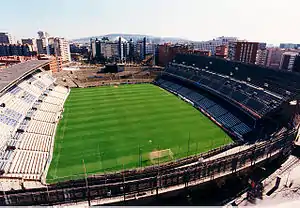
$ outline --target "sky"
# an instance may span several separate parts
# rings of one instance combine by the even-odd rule
[[[13,37],[19,38],[37,37],[37,31],[41,30],[46,31],[51,35],[65,37],[69,39],[102,35],[113,33],[125,33],[142,34],[167,37],[178,37],[196,41],[209,40],[221,36],[232,36],[251,41],[260,41],[274,44],[278,44],[282,42],[300,43],[300,11],[300,0],[51,0],[47,1],[35,0],[6,0],[1,3],[0,22],[0,31],[11,33]]]

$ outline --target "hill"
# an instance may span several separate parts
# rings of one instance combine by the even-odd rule
[[[149,42],[158,43],[156,44],[168,42],[177,43],[184,43],[189,42],[189,40],[180,38],[172,37],[160,37],[147,35],[139,34],[127,34],[117,33],[115,34],[110,34],[97,36],[93,36],[76,39],[71,40],[71,42],[80,43],[89,43],[91,38],[96,38],[100,39],[104,37],[108,37],[111,40],[116,38],[119,36],[120,36],[129,41],[131,39],[134,41],[142,40],[145,36]]]

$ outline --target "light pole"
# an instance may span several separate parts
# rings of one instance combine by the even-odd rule
[[[189,134],[188,145],[188,149],[187,156],[189,156],[190,148],[190,131]]]
[[[86,189],[86,191],[88,202],[89,208],[91,206],[89,194],[88,182],[86,168],[85,163],[83,158],[82,161],[85,174]]]
[[[141,144],[138,145],[139,157],[139,167],[142,167],[142,151],[141,147],[144,147],[139,145]]]
[[[100,146],[98,143],[98,153],[99,157],[100,161],[99,159],[100,165],[100,171],[101,171],[103,167],[102,166],[101,155],[100,150]]]

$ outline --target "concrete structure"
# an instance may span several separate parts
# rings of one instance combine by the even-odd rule
[[[164,66],[168,63],[173,59],[175,58],[176,54],[181,53],[188,53],[189,49],[188,46],[184,45],[177,45],[166,44],[162,45],[158,45],[156,57],[156,64],[160,66]]]
[[[34,43],[33,39],[29,38],[25,39],[21,39],[22,44],[24,44],[33,45],[33,41]]]
[[[257,52],[255,64],[262,66],[266,66],[267,62],[268,54],[268,50],[264,49],[265,50],[259,49]]]
[[[266,66],[272,68],[278,69],[280,66],[281,59],[282,55],[284,52],[284,50],[279,48],[268,48],[267,51],[268,51],[267,54],[268,54],[267,59]]]
[[[135,57],[137,60],[138,61],[144,60],[147,54],[147,41],[145,36],[143,39],[136,42],[136,46],[134,47],[135,51],[134,50]],[[148,46],[148,51],[151,47],[152,46]]]
[[[295,64],[296,57],[300,55],[299,52],[294,52],[290,51],[288,52],[284,52],[282,55],[280,65],[280,69],[285,70],[292,71],[294,67],[294,62]]]
[[[293,67],[292,71],[293,70],[295,72],[300,72],[300,55],[296,56]]]
[[[237,40],[237,38],[235,37],[218,37],[218,38],[208,41],[199,42],[195,42],[194,45],[194,49],[196,49],[206,51],[210,51],[212,55],[215,55],[216,51],[216,47],[223,45],[227,45],[226,46],[231,42],[236,42]]]
[[[257,42],[245,42],[240,41],[236,42],[233,42],[229,43],[228,57],[230,60],[243,62],[246,63],[250,63],[254,64],[256,61],[256,55],[260,45],[261,47],[261,44]]]
[[[204,56],[211,56],[211,52],[210,51],[198,50],[189,50],[188,53],[193,54]]]
[[[0,63],[5,66],[13,65],[16,64],[21,63],[32,60],[37,60],[37,58],[36,57],[28,56],[0,56]]]
[[[102,58],[109,59],[114,62],[124,62],[129,54],[129,49],[130,49],[128,41],[122,37],[119,36],[112,40],[111,41],[106,38],[102,38],[102,40],[95,39],[91,39],[90,41],[91,47],[91,58],[100,61]]]
[[[267,46],[266,48],[267,44],[265,43],[259,43],[258,46],[258,50],[266,50]]]
[[[145,55],[154,54],[155,52],[155,45],[151,43],[146,43],[146,48]]]
[[[71,56],[69,42],[64,38],[56,38],[56,40],[58,44],[58,52],[56,54],[57,56],[61,56],[62,57],[62,61],[65,62],[70,62],[71,60]]]
[[[281,43],[279,47],[282,49],[296,49],[300,48],[300,44],[288,43]]]
[[[39,31],[37,32],[40,39],[42,39],[46,38],[50,36],[47,32],[43,31]]]
[[[7,68],[7,70],[2,70],[1,72],[0,89],[0,93],[4,90],[10,87],[14,82],[14,81],[19,80],[38,68],[43,67],[49,64],[49,61],[47,60],[31,60],[33,61],[28,61],[23,63],[17,64],[11,67]]]
[[[38,57],[39,60],[48,60],[49,62],[49,67],[48,69],[53,72],[58,72],[62,70],[62,63],[63,65],[62,57],[58,56],[51,56],[43,55]]]
[[[71,61],[71,56],[69,43],[66,39],[57,37],[51,37],[49,38],[48,39],[48,46],[49,54],[52,55],[58,56],[62,57],[62,61],[64,62],[68,62]]]
[[[37,52],[37,47],[36,40],[31,38],[26,38],[28,39],[21,39],[22,44],[25,45],[25,44],[29,46],[32,52]]]
[[[11,35],[5,32],[1,32],[0,35],[0,45],[1,43],[4,44],[12,44],[12,40]]]
[[[36,32],[38,33],[39,40],[40,39],[41,39],[43,44],[43,49],[45,46],[45,51],[47,55],[50,55],[50,51],[48,42],[49,34],[47,32],[41,31]]]
[[[101,45],[100,41],[96,38],[95,40],[93,39],[90,40],[91,44],[91,52],[92,58],[96,58],[98,54],[99,57],[101,54]]]
[[[43,39],[36,39],[36,43],[37,51],[38,54],[46,54],[46,48],[45,43]]]
[[[30,56],[32,55],[32,51],[30,47],[28,45],[14,44],[0,44],[0,56]]]
[[[227,58],[228,54],[228,45],[221,45],[216,47],[215,56],[223,58]]]

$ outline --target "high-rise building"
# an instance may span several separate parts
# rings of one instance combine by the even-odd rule
[[[126,57],[126,53],[123,53],[127,51],[124,51],[124,47],[127,47],[123,45],[125,45],[129,42],[128,41],[121,37],[118,37],[118,60],[121,62],[125,61]]]
[[[147,47],[146,49],[147,41],[145,36],[143,39],[136,42],[136,46],[134,47],[135,51],[134,54],[136,61],[141,61],[145,59],[146,55]]]
[[[300,72],[300,55],[296,56],[294,63],[293,68],[292,70],[296,72]]]
[[[62,57],[62,61],[65,62],[70,62],[71,60],[71,55],[70,50],[69,41],[68,41],[64,38],[55,38],[54,40],[55,50],[55,54],[56,56],[60,56]]]
[[[12,38],[10,34],[5,32],[1,32],[0,35],[0,44],[12,44]]]
[[[92,39],[90,39],[90,41],[91,47],[90,45],[91,51],[91,57],[94,58],[96,57],[96,42],[97,38],[96,40]]]
[[[186,45],[176,45],[164,44],[162,45],[158,45],[157,51],[156,64],[160,66],[164,66],[171,61],[171,60],[175,58],[176,54],[181,53],[188,53],[189,49]]]
[[[49,45],[46,45],[46,47],[43,47],[43,52],[45,52],[45,48],[46,48],[46,54],[49,55],[60,56],[63,62],[67,62],[71,61],[71,56],[69,43],[65,38],[53,37],[48,37],[46,42],[47,43],[43,42],[44,39],[38,39],[39,41],[42,40],[42,42]]]
[[[134,56],[135,49],[135,45],[132,39],[130,39],[129,44],[129,48],[128,61],[130,62],[134,62],[135,61]]]
[[[268,53],[266,65],[268,67],[278,69],[280,66],[281,59],[282,55],[284,52],[284,50],[279,48],[269,48],[267,49]]]
[[[96,38],[97,39],[91,39],[91,50],[92,54],[91,54],[93,59],[99,59],[101,56],[102,51],[101,50],[101,41]]]
[[[43,47],[45,47],[45,51],[47,55],[50,55],[50,49],[48,41],[49,35],[47,32],[41,31],[36,32],[38,33],[39,40],[40,39],[41,39],[43,43]]]
[[[146,55],[146,41],[147,43],[146,37],[143,38],[142,47],[142,58],[145,59]]]
[[[256,59],[257,52],[259,48],[262,44],[261,44],[257,42],[249,42],[239,41],[237,42],[230,42],[229,44],[228,57],[230,60],[243,62],[246,63],[255,63]]]
[[[36,39],[36,43],[37,51],[38,54],[46,54],[46,47],[43,39]]]
[[[50,36],[47,32],[43,31],[38,31],[37,34],[38,32],[39,39],[49,38],[48,37]]]
[[[293,70],[295,61],[297,57],[298,56],[300,55],[299,52],[289,51],[288,52],[284,52],[282,55],[280,65],[280,69],[285,70],[291,71]]]
[[[125,61],[129,61],[129,48],[130,50],[129,46],[129,42],[128,41],[124,43],[123,44],[123,52],[124,56],[123,60]]]
[[[258,49],[257,52],[255,64],[262,66],[266,66],[267,63],[268,51],[267,49]]]
[[[127,40],[121,37],[118,37],[110,41],[108,38],[103,38],[100,40],[96,39],[92,39],[90,40],[91,46],[91,59],[98,61],[100,61],[104,59],[102,58],[109,59],[113,62],[122,62],[126,60],[130,50],[129,44]]]

